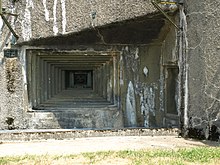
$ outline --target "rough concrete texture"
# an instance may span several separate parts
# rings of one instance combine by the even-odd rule
[[[188,60],[187,60],[189,67],[189,109],[188,113],[189,121],[189,135],[198,137],[203,138],[218,139],[220,134],[220,88],[219,84],[220,76],[219,71],[220,73],[220,46],[220,37],[219,33],[220,29],[220,2],[217,0],[212,1],[210,0],[199,0],[191,1],[187,0],[186,3],[187,22],[188,22],[187,28],[188,50]]]
[[[104,53],[96,50],[107,50],[113,53],[118,51],[118,56],[112,59],[114,64],[110,61],[111,67],[110,65],[111,70],[107,72],[102,71],[106,69],[105,65],[99,67],[97,71],[98,79],[96,83],[95,83],[98,89],[98,93],[105,95],[105,90],[109,91],[109,100],[113,100],[123,114],[123,119],[116,117],[118,121],[113,121],[113,116],[117,115],[117,110],[112,114],[96,113],[100,115],[91,114],[88,116],[88,120],[82,117],[76,117],[86,115],[86,113],[77,114],[73,112],[69,113],[56,112],[44,113],[39,111],[35,113],[30,113],[22,119],[28,122],[20,121],[28,128],[75,128],[100,128],[113,127],[111,128],[121,127],[124,119],[124,127],[143,127],[147,128],[158,127],[179,127],[178,116],[175,112],[173,116],[167,116],[166,114],[169,107],[165,105],[164,99],[166,96],[164,92],[165,73],[163,65],[176,59],[175,53],[176,41],[172,39],[175,38],[175,31],[170,30],[171,26],[169,23],[165,23],[165,26],[161,29],[164,21],[161,21],[155,30],[153,25],[148,31],[154,29],[154,36],[158,39],[147,45],[139,45],[139,43],[149,43],[149,40],[145,40],[141,37],[134,40],[126,40],[129,33],[129,27],[121,26],[120,28],[125,27],[124,31],[126,35],[122,35],[121,38],[115,38],[119,41],[122,39],[129,42],[138,45],[128,45],[124,44],[124,46],[119,45],[91,46],[84,45],[84,48],[92,50],[85,54],[94,52],[98,55]],[[39,76],[42,72],[47,72],[41,68],[42,63],[37,64],[33,59],[35,64],[31,64],[32,62],[25,58],[27,62],[25,66],[27,73],[23,71],[24,80],[24,84],[22,84],[24,90],[23,99],[25,104],[28,100],[30,106],[33,105],[35,99],[40,99],[43,95],[39,93],[46,89],[43,82],[46,81],[40,79],[45,76]],[[55,49],[45,51],[47,56],[55,55],[54,58],[60,60],[64,60],[63,65],[68,64],[68,60],[74,60],[74,56],[71,55],[71,51],[59,50],[56,55],[56,51]],[[147,21],[143,19],[136,22],[138,25],[138,30],[134,32],[139,36],[143,35],[143,31],[148,23],[151,19]],[[26,77],[28,80],[29,92],[29,99],[25,98],[25,86]],[[107,79],[111,85],[106,90],[105,78],[108,75]],[[85,51],[74,50],[76,51],[72,51],[75,55],[85,53]],[[36,90],[38,97],[30,95],[35,88],[40,90]],[[40,55],[45,50],[36,49],[35,54]],[[70,41],[68,47],[70,49],[76,49],[74,45],[70,47]],[[23,57],[29,51],[19,54]],[[57,44],[52,48],[58,48],[61,46]],[[69,57],[62,58],[64,54],[69,55]],[[62,38],[61,43],[65,42],[66,38]],[[156,17],[156,20],[162,20],[161,17]],[[19,59],[23,65],[24,63],[23,59]],[[36,85],[31,86],[29,85],[36,82]],[[135,22],[132,22],[132,26],[135,27]],[[112,37],[107,35],[105,39]],[[167,47],[173,50],[167,51]],[[112,96],[111,90],[115,90]],[[68,104],[62,108],[68,108]],[[24,106],[23,111],[24,113],[26,107]],[[100,57],[95,60],[100,61]],[[53,61],[47,61],[47,63],[51,63]],[[83,62],[85,58],[81,57]],[[48,45],[44,45],[45,49]],[[28,67],[30,63],[32,67]],[[172,101],[176,104],[176,100]],[[34,58],[34,53],[31,57]],[[157,33],[161,30],[160,34]],[[8,106],[6,109],[9,111]],[[139,22],[145,22],[142,24]],[[18,128],[22,128],[20,125]],[[114,95],[113,99],[111,97]]]
[[[121,136],[178,136],[180,130],[176,129],[149,129],[139,128],[131,129],[133,128],[128,128],[126,129],[101,129],[103,130],[98,129],[93,130],[67,129],[41,129],[33,130],[35,129],[29,130],[8,130],[0,131],[0,140],[5,142],[10,141],[21,141],[46,140],[53,139],[57,140],[72,139],[78,138],[93,137],[100,137]]]
[[[154,66],[158,66],[160,61],[160,45],[151,45],[153,46],[139,47],[130,47],[128,46],[123,48],[122,53],[120,59],[121,67],[120,65],[121,71],[120,85],[121,93],[121,99],[122,106],[125,111],[126,116],[125,118],[127,122],[125,125],[128,126],[137,126],[154,127],[161,124],[156,121],[155,115],[159,109],[158,97],[159,95],[159,88],[160,68]],[[146,67],[149,73],[148,72],[145,76],[143,72],[144,67]],[[128,115],[134,113],[135,117],[130,116]],[[158,117],[164,113],[158,113]],[[122,96],[125,95],[125,97]]]
[[[66,35],[51,36],[46,38],[41,38],[33,40],[29,42],[19,43],[19,45],[39,46],[43,47],[47,46],[54,47],[54,46],[65,49],[69,48],[73,48],[74,45],[88,45],[92,45],[93,49],[95,44],[106,45],[104,46],[111,45],[122,45],[130,44],[128,45],[139,44],[146,44],[150,43],[154,40],[158,39],[158,35],[162,27],[164,26],[165,22],[163,15],[158,13],[156,13],[151,15],[147,15],[133,19],[109,24],[100,27],[87,29],[75,33],[71,33]]]
[[[170,113],[168,112],[171,107],[165,103],[167,100],[167,96],[165,88],[167,88],[167,79],[168,75],[166,75],[167,68],[177,68],[177,49],[176,30],[170,24],[166,24],[161,31],[157,41],[153,42],[149,45],[135,46],[125,46],[121,48],[121,53],[119,62],[120,70],[120,96],[121,106],[124,111],[125,126],[139,126],[148,128],[155,127],[179,127],[179,121],[178,116],[180,113],[177,108],[178,100],[174,97],[172,101],[176,106],[174,111]],[[175,97],[178,97],[178,87],[176,81],[176,88],[172,89],[172,92],[175,93]],[[131,114],[135,115],[137,117],[133,117]]]
[[[15,2],[16,11],[19,15],[16,21],[16,29],[20,37],[19,41],[26,41],[30,39],[43,37],[44,38],[50,36],[63,34],[80,31],[84,29],[90,28],[92,29],[98,26],[102,26],[113,22],[117,22],[145,15],[154,12],[156,10],[151,3],[150,0],[144,0],[138,1],[134,0],[130,1],[118,0],[109,0],[105,1],[101,0],[79,0],[75,1],[71,0],[56,0],[52,1],[46,0],[37,1],[27,0],[23,0]]]
[[[219,44],[220,17],[219,19],[220,2],[208,0],[185,1],[184,8],[179,6],[180,12],[168,13],[174,22],[182,28],[178,31],[160,14],[156,13],[149,0],[145,1],[103,1],[99,0],[93,1],[72,1],[58,0],[50,1],[44,0],[40,1],[23,0],[16,2],[15,10],[19,15],[16,20],[9,18],[12,24],[20,36],[21,48],[18,59],[10,59],[2,58],[0,66],[1,80],[1,110],[1,123],[0,128],[5,129],[24,128],[28,126],[24,112],[28,109],[27,102],[34,98],[27,98],[26,85],[30,85],[26,77],[34,74],[26,73],[26,57],[25,45],[39,46],[39,51],[50,48],[51,52],[56,51],[65,53],[66,49],[77,52],[84,51],[108,51],[118,52],[118,56],[108,61],[111,65],[108,69],[106,61],[93,70],[97,73],[97,82],[102,85],[96,85],[98,93],[106,96],[106,90],[114,89],[113,94],[109,91],[108,99],[114,102],[123,113],[124,126],[131,127],[183,127],[184,135],[215,140],[219,140],[220,124],[220,115],[219,73],[220,69],[219,58],[220,49]],[[11,38],[4,26],[1,40],[4,47]],[[36,92],[40,92],[42,86],[38,84]],[[104,82],[108,79],[110,85],[106,87]],[[108,78],[104,77],[104,71],[108,71]],[[42,39],[31,42],[29,40],[41,38]],[[42,73],[45,69],[40,69]],[[114,96],[110,99],[109,95]]]
[[[23,84],[22,69],[21,64],[17,58],[12,58],[6,59],[1,58],[1,62],[0,71],[1,75],[0,80],[1,85],[0,90],[1,88],[0,96],[1,94],[0,105],[0,110],[1,114],[0,119],[0,125],[1,129],[19,129],[26,128],[26,124],[24,114],[25,108],[23,95]]]
[[[28,122],[28,126],[27,127],[31,129],[46,129],[50,128],[57,129],[64,129],[79,128],[90,129],[97,128],[101,129],[108,128],[116,129],[123,128],[123,123],[122,114],[116,109],[118,108],[109,109],[93,108],[80,108],[76,109],[67,111],[69,110],[60,111],[42,112],[38,111],[34,112],[29,112],[27,115]]]

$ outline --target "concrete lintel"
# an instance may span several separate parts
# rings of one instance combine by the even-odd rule
[[[93,51],[89,50],[84,51],[72,50],[62,50],[46,49],[31,49],[27,50],[27,51],[32,54],[37,54],[39,56],[62,56],[60,55],[65,56],[76,56],[74,57],[81,56],[115,56],[120,52],[118,51]]]

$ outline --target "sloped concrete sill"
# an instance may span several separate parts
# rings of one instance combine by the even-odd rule
[[[96,129],[88,128],[86,129],[38,129],[16,130],[0,130],[0,141],[4,142],[11,141],[42,141],[51,139],[58,140],[81,138],[90,137],[98,137],[119,136],[178,136],[179,134],[179,129],[175,128],[171,129],[163,129],[165,128],[157,129],[135,128],[131,128],[113,129],[113,130],[109,128],[103,129]]]

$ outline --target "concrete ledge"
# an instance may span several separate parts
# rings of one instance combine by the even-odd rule
[[[115,130],[107,129],[100,130],[100,129],[52,129],[29,130],[1,130],[0,133],[0,141],[30,141],[39,141],[53,139],[57,140],[70,139],[80,138],[91,137],[98,137],[119,136],[178,136],[179,134],[179,129],[162,129],[164,128],[158,129],[134,128],[127,128],[125,129],[119,129]]]
[[[45,112],[37,111],[39,112],[28,113],[28,127],[26,128],[33,129],[38,129],[36,130],[43,129],[74,129],[95,128],[99,129],[112,128],[114,129],[123,128],[123,126],[122,113],[116,109],[114,110],[108,110],[97,108],[99,109],[92,109],[91,111],[91,108],[87,110],[79,108],[80,109],[75,109],[71,111],[57,111]]]

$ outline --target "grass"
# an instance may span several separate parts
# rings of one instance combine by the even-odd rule
[[[44,155],[38,156],[30,155],[11,157],[0,157],[0,165],[17,164],[23,165],[24,164],[32,165],[62,164],[66,164],[64,165],[73,164],[93,164],[100,165],[107,164],[112,165],[116,164],[121,165],[147,165],[145,164],[153,165],[157,164],[158,165],[183,165],[194,164],[192,165],[199,164],[197,165],[203,164],[207,164],[214,165],[212,164],[220,165],[220,147],[213,148],[209,147],[202,147],[198,148],[193,148],[174,150],[165,150],[159,149],[161,150],[156,149],[152,150],[124,151],[110,151],[104,152],[84,153],[77,155],[59,155],[55,156],[49,155]]]

